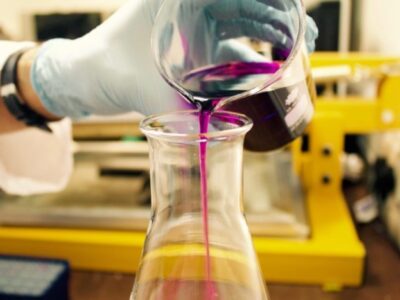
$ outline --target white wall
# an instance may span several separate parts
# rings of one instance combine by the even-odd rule
[[[361,50],[364,51],[379,52],[387,54],[395,54],[400,55],[400,0],[361,0],[363,5],[361,19]]]
[[[32,38],[33,34],[32,27],[29,16],[35,13],[76,12],[97,11],[112,12],[127,0],[27,0],[0,0],[0,26],[15,39],[19,40]],[[366,51],[400,54],[400,0],[361,0],[363,5],[362,9],[361,28],[361,50]],[[313,5],[322,0],[305,0],[306,5]]]
[[[14,39],[20,40],[32,38],[32,26],[30,16],[39,13],[60,13],[83,12],[104,12],[105,15],[113,11],[123,4],[127,0],[34,0],[0,0],[0,27]]]

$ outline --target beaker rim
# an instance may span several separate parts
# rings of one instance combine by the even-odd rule
[[[254,95],[262,91],[271,86],[280,80],[289,67],[298,56],[302,53],[302,49],[304,46],[307,23],[307,15],[304,0],[287,0],[294,4],[295,10],[299,18],[299,22],[292,49],[288,57],[282,64],[278,71],[277,71],[267,80],[261,84],[250,89],[234,95],[225,98],[220,101],[219,102],[216,107],[219,109],[231,102]],[[155,60],[155,64],[160,74],[168,84],[172,86],[176,90],[187,100],[192,98],[192,95],[187,92],[178,82],[175,78],[171,78],[160,60],[160,57],[157,52],[158,50],[155,26],[153,26],[151,33],[151,49]],[[153,23],[155,24],[162,14],[163,6],[167,6],[164,1],[158,10]]]
[[[161,124],[167,125],[166,124],[180,120],[184,123],[184,118],[192,117],[192,120],[199,120],[199,110],[185,110],[181,111],[171,112],[154,115],[150,115],[141,121],[140,126],[141,131],[148,137],[158,138],[163,140],[176,141],[199,142],[216,140],[230,138],[242,135],[244,136],[251,128],[253,124],[252,120],[248,117],[242,114],[222,110],[218,111],[212,112],[211,119],[219,119],[232,125],[232,127],[219,130],[215,130],[204,133],[190,133],[182,131],[165,131],[165,127]]]

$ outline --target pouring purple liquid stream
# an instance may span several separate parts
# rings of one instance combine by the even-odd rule
[[[202,139],[199,146],[200,175],[201,195],[202,220],[204,236],[204,240],[206,255],[206,263],[205,267],[206,279],[206,294],[207,299],[212,300],[217,296],[215,286],[211,278],[211,266],[209,240],[208,212],[207,180],[207,164],[206,160],[207,154],[207,146],[206,133],[208,132],[208,128],[211,114],[211,112],[206,110],[204,111],[200,111],[199,115],[199,119],[200,135]]]
[[[221,109],[245,114],[253,120],[254,125],[245,138],[245,148],[254,151],[265,151],[277,149],[287,144],[302,134],[313,114],[313,106],[309,96],[313,83],[310,75],[294,84],[272,90],[268,90],[234,101],[222,106]],[[184,89],[192,96],[191,102],[199,108],[199,124],[201,137],[206,139],[211,115],[220,101],[226,98],[246,91],[246,83],[254,87],[254,80],[265,81],[271,75],[277,72],[281,66],[280,62],[232,62],[225,64],[198,69],[187,74],[181,84]],[[210,257],[210,248],[208,218],[207,171],[207,140],[200,142],[199,150],[202,216],[206,261],[205,271],[206,275],[205,293],[208,300],[218,299],[218,294],[212,279],[212,269]],[[230,122],[234,120],[226,120]]]
[[[185,77],[183,86],[193,95],[193,101],[199,109],[199,119],[200,137],[206,139],[209,125],[210,117],[217,104],[224,98],[239,93],[239,90],[221,89],[221,84],[225,84],[230,88],[237,84],[240,84],[244,77],[253,76],[259,74],[274,74],[280,67],[279,63],[274,62],[270,63],[254,63],[232,62],[227,64],[215,66],[194,71],[188,74]],[[206,277],[206,298],[209,300],[217,299],[218,295],[214,284],[212,280],[210,252],[208,217],[207,173],[207,140],[201,140],[199,147],[200,175],[202,216],[206,261],[205,269]]]

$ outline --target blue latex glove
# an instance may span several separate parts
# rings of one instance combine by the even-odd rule
[[[227,44],[236,45],[238,43],[230,43],[230,39],[242,37],[254,38],[266,42],[277,48],[289,50],[293,47],[293,41],[297,33],[298,23],[296,8],[300,6],[300,0],[291,1],[269,0],[186,0],[179,3],[179,20],[178,25],[180,34],[187,42],[185,63],[184,70],[189,71],[194,68],[221,63],[217,58],[221,56],[221,47],[225,52]],[[315,49],[315,40],[318,35],[318,30],[313,20],[307,16],[307,21],[305,38],[307,49],[311,52]],[[176,9],[176,0],[164,0],[163,14],[168,15]],[[172,32],[165,31],[163,44],[169,45]],[[249,50],[242,49],[243,56],[250,56]],[[233,48],[233,52],[239,52]]]
[[[150,35],[154,18],[163,0],[130,0],[105,22],[90,33],[81,38],[74,40],[61,39],[51,40],[42,45],[32,67],[31,78],[34,89],[47,109],[55,115],[79,118],[92,114],[104,115],[115,114],[131,111],[136,111],[146,114],[158,113],[180,109],[184,104],[175,93],[160,76],[154,64],[150,43]]]
[[[255,51],[250,49],[239,42],[235,40],[227,40],[220,43],[216,53],[216,60],[220,63],[227,63],[227,62],[240,60],[256,62],[265,62],[265,57]],[[311,17],[307,16],[306,20],[307,24],[305,37],[305,41],[308,53],[314,52],[315,48],[315,42],[318,36],[318,29],[314,21]]]
[[[310,53],[314,51],[316,46],[316,40],[318,37],[319,32],[317,26],[315,22],[311,17],[307,16],[306,19],[306,26],[305,41],[307,48],[308,52]]]
[[[175,92],[162,78],[155,66],[150,45],[150,37],[154,17],[160,5],[161,0],[130,0],[101,25],[91,32],[83,37],[75,40],[59,39],[51,40],[42,45],[32,67],[31,78],[34,89],[47,109],[54,114],[60,116],[67,116],[77,119],[91,114],[106,115],[135,111],[145,114],[150,114],[180,109],[183,103]]]

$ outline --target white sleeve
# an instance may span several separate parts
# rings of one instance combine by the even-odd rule
[[[70,120],[66,119],[49,124],[53,132],[51,134],[35,128],[30,128],[13,133],[0,135],[0,189],[9,194],[24,195],[52,192],[58,191],[64,188],[72,171],[73,161],[72,151],[71,124]],[[33,45],[32,43],[12,42],[0,41],[0,71],[9,55],[15,52]]]

